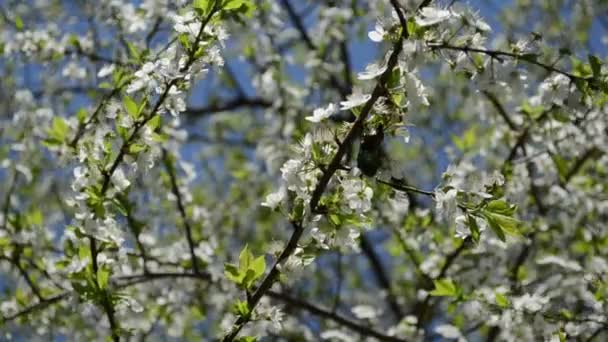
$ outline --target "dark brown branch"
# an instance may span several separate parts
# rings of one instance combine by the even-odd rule
[[[595,156],[602,153],[598,148],[594,146],[588,150],[582,155],[577,159],[575,161],[564,177],[564,183],[567,183],[579,172],[586,162]]]
[[[126,217],[129,228],[135,240],[137,247],[140,252],[140,256],[142,261],[142,265],[144,273],[149,273],[147,265],[148,258],[147,253],[143,244],[141,241],[140,234],[141,233],[138,221],[133,217],[133,213],[131,212],[131,208],[128,208]]]
[[[507,113],[505,109],[494,94],[492,92],[485,90],[481,91],[486,97],[493,105],[496,110],[499,114],[505,121],[511,130],[515,131],[519,130],[515,124],[511,119]]]
[[[178,186],[177,181],[175,174],[175,169],[165,148],[162,149],[163,157],[166,169],[170,179],[171,186],[171,190],[173,194],[176,198],[176,202],[177,206],[186,234],[187,241],[192,261],[192,265],[194,273],[198,274],[200,271],[194,249],[195,249],[195,245],[192,233],[192,228],[188,219],[185,208],[180,191]]]
[[[9,322],[24,316],[26,316],[34,312],[45,308],[68,297],[70,293],[65,292],[59,294],[52,297],[47,298],[43,301],[39,302],[20,311],[14,314],[3,317],[0,317],[0,323]]]
[[[120,92],[121,88],[114,88],[111,92],[106,94],[101,100],[92,115],[83,122],[79,122],[76,133],[72,140],[70,141],[69,146],[75,148],[78,142],[84,134],[86,130],[87,126],[96,120],[99,114],[104,108],[107,102],[115,96]]]
[[[120,341],[119,331],[119,327],[116,321],[115,316],[115,311],[113,306],[111,302],[110,295],[108,289],[103,289],[103,294],[101,300],[101,305],[103,308],[109,321],[111,333],[111,337],[114,342]],[[91,258],[93,274],[93,278],[96,286],[99,291],[101,288],[97,274],[98,274],[97,254],[98,252],[95,238],[90,237],[89,240],[89,246],[91,254]]]
[[[28,272],[21,266],[19,258],[18,260],[14,260],[14,265],[25,280],[32,291],[40,301],[44,301],[44,299],[45,299],[40,290],[36,284],[31,278]]]
[[[188,108],[183,114],[194,116],[200,116],[212,114],[220,112],[230,111],[235,110],[242,108],[267,108],[272,106],[271,102],[261,98],[254,98],[238,97],[238,98],[230,100],[224,103],[214,104],[205,107],[193,108]]]
[[[15,267],[21,276],[26,282],[28,286],[34,295],[38,298],[39,302],[43,302],[45,299],[35,282],[31,279],[30,274],[21,266],[20,250],[17,246],[17,253],[11,258],[1,255],[0,256],[0,260],[4,260],[6,261]]]
[[[392,312],[396,319],[399,322],[404,315],[402,310],[397,301],[397,299],[392,290],[391,283],[389,278],[378,256],[375,251],[372,243],[367,235],[362,235],[360,241],[361,250],[367,258],[379,284],[383,288],[386,293],[386,299]]]
[[[466,248],[468,244],[468,240],[463,240],[457,248],[451,252],[446,256],[445,261],[438,275],[431,280],[437,280],[443,278],[453,263],[460,255]],[[430,310],[432,310],[435,304],[431,304],[432,295],[431,297],[428,293],[427,295],[422,303],[418,302],[414,310],[415,313],[418,319],[417,324],[418,328],[422,328],[426,322],[425,318]]]
[[[11,203],[11,198],[16,188],[17,183],[18,179],[18,174],[17,170],[13,170],[12,180],[10,182],[9,188],[5,195],[3,208],[2,210],[3,218],[2,227],[0,227],[2,230],[6,230],[8,226],[8,217],[10,210]]]
[[[466,46],[456,46],[445,43],[440,43],[436,44],[429,44],[428,46],[432,49],[441,49],[459,51],[467,53],[479,53],[487,55],[501,62],[503,61],[503,56],[517,60],[521,60],[533,65],[539,66],[547,71],[557,73],[566,76],[571,80],[587,80],[583,77],[577,76],[571,73],[559,69],[551,65],[539,62],[534,58],[529,56],[505,51],[483,49]]]
[[[287,294],[273,291],[268,291],[267,295],[272,298],[276,299],[307,311],[313,314],[333,321],[344,327],[348,328],[365,336],[373,337],[381,341],[400,342],[407,341],[397,337],[386,335],[363,325],[362,323],[351,320],[330,311],[294,297]]]
[[[79,46],[74,50],[70,50],[66,51],[66,55],[75,54],[86,58],[91,61],[96,62],[102,62],[106,63],[113,64],[123,67],[127,67],[134,66],[119,60],[99,55],[92,52],[88,52],[83,50]]]
[[[281,2],[285,8],[293,24],[300,34],[302,40],[309,49],[313,51],[318,50],[314,43],[311,39],[307,32],[303,22],[300,17],[293,8],[288,0],[281,0]],[[329,74],[329,80],[332,86],[339,92],[342,97],[346,97],[350,92],[340,82],[333,74]]]
[[[401,182],[397,184],[397,180],[386,181],[379,179],[376,180],[381,183],[389,186],[397,190],[402,191],[408,193],[415,193],[420,194],[434,198],[435,195],[434,192],[424,190],[405,184]]]

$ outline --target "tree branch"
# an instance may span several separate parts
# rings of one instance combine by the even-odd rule
[[[244,107],[257,108],[267,108],[272,106],[271,102],[261,98],[256,98],[238,97],[224,103],[216,104],[212,104],[208,106],[204,107],[198,107],[189,108],[183,113],[191,116],[202,116],[220,112],[236,110]]]
[[[187,241],[189,249],[191,255],[192,265],[194,273],[198,274],[200,271],[194,249],[195,249],[191,226],[188,218],[186,212],[182,198],[177,182],[175,174],[175,169],[173,164],[170,159],[166,149],[163,148],[162,152],[166,170],[169,176],[171,185],[171,190],[173,194],[176,198],[176,202],[177,206],[186,234]]]
[[[364,105],[357,119],[354,123],[344,139],[340,144],[338,149],[327,168],[323,173],[312,194],[309,204],[311,213],[317,213],[320,199],[335,172],[340,168],[342,159],[350,146],[361,133],[365,122],[374,104],[385,91],[384,86],[391,74],[392,70],[398,62],[398,58],[403,48],[402,41],[408,38],[407,24],[396,0],[390,0],[400,19],[403,27],[400,37],[395,43],[387,64],[387,69],[381,76],[372,93],[371,97]],[[269,291],[279,273],[278,266],[288,259],[295,250],[304,230],[303,222],[291,222],[294,230],[287,244],[269,272],[253,295],[249,298],[248,302],[250,310],[253,311],[264,294]],[[232,328],[223,339],[224,342],[233,341],[243,327],[250,319],[249,317],[239,316]]]

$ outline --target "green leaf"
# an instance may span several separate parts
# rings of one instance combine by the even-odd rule
[[[476,243],[478,243],[480,239],[480,230],[476,221],[474,217],[470,215],[467,215],[467,219],[470,232],[471,232],[471,236],[472,240]]]
[[[566,319],[567,320],[572,320],[574,318],[574,314],[570,311],[567,309],[564,308],[559,311],[560,315]]]
[[[505,233],[502,229],[500,225],[495,221],[491,215],[485,215],[486,220],[488,223],[490,227],[499,238],[502,242],[506,241],[506,238]]]
[[[305,205],[302,199],[298,198],[297,198],[295,202],[292,210],[289,216],[290,221],[298,222],[302,220],[304,213]]]
[[[212,7],[215,2],[215,0],[194,0],[193,3],[193,8],[196,9],[200,10],[204,13],[208,12]]]
[[[76,116],[79,122],[80,123],[84,123],[86,120],[87,116],[87,112],[85,108],[82,108],[77,111]]]
[[[559,176],[562,181],[565,181],[568,173],[569,171],[569,166],[567,160],[560,156],[561,155],[553,154],[552,152],[551,157],[556,167]]]
[[[25,221],[27,222],[28,226],[39,226],[43,224],[44,218],[42,211],[38,208],[32,208],[32,209],[25,213]]]
[[[238,9],[239,8],[243,5],[246,5],[250,3],[248,0],[225,0],[222,6],[223,9],[226,10]]]
[[[487,204],[486,209],[487,210],[492,212],[495,213],[508,216],[512,216],[516,210],[517,206],[515,205],[511,205],[505,201],[503,200],[492,200]]]
[[[253,336],[243,336],[236,339],[236,342],[257,342],[258,340],[258,338]]]
[[[105,267],[99,267],[97,271],[97,282],[99,286],[100,289],[106,289],[108,285],[110,276],[110,270]]]
[[[123,99],[123,103],[125,108],[127,112],[132,118],[136,119],[139,115],[139,107],[137,103],[131,98],[129,96],[125,96]]]
[[[257,279],[263,275],[265,271],[266,267],[265,257],[263,255],[253,260],[251,264],[250,269],[254,271],[255,275],[256,280]]]
[[[17,15],[16,14],[14,19],[15,27],[18,31],[22,31],[24,28],[24,23],[21,17]]]
[[[108,82],[103,82],[98,85],[98,87],[101,89],[112,89],[113,85]]]
[[[341,215],[340,215],[336,213],[330,213],[328,216],[329,222],[333,224],[333,225],[337,227],[341,226],[342,222]]]
[[[241,251],[239,258],[239,263],[238,267],[233,264],[225,264],[225,276],[230,280],[234,282],[238,285],[246,289],[250,288],[252,284],[264,274],[266,267],[265,257],[261,256],[255,259],[253,255],[249,250],[247,244]]]
[[[160,127],[161,121],[161,116],[157,114],[148,121],[147,125],[154,131],[155,131]]]
[[[401,70],[399,67],[395,67],[391,72],[390,76],[385,86],[389,89],[395,88],[395,87],[399,86],[401,79]]]
[[[232,281],[238,285],[242,283],[245,274],[242,274],[237,266],[233,264],[226,263],[224,266],[224,273],[227,278]]]
[[[182,33],[178,35],[178,40],[182,46],[186,51],[189,51],[190,47],[190,44],[189,37],[186,33]]]
[[[27,306],[28,302],[28,296],[22,289],[18,288],[15,291],[15,298],[18,304],[22,306]]]
[[[545,109],[542,105],[539,105],[533,106],[529,103],[528,102],[524,102],[521,106],[519,110],[523,113],[527,115],[531,118],[533,119],[537,119],[541,116]]]
[[[495,301],[498,306],[504,309],[509,307],[510,306],[510,302],[506,295],[503,294],[498,292],[495,292]]]
[[[139,105],[137,109],[138,111],[138,116],[141,115],[146,107],[146,106],[148,102],[148,98],[147,97],[142,100],[142,101]]]
[[[463,133],[462,137],[452,136],[452,139],[457,148],[462,151],[467,151],[474,147],[477,141],[478,133],[477,125],[473,125]]]
[[[247,302],[248,301],[237,300],[233,307],[233,312],[239,316],[245,317],[249,317],[251,311]]]
[[[134,143],[128,146],[128,153],[131,154],[135,155],[144,150],[147,148],[147,145],[140,143]]]
[[[505,233],[514,236],[521,236],[518,228],[521,224],[520,221],[512,217],[483,210],[482,213],[491,228],[504,243],[506,239]]]
[[[139,62],[140,60],[141,62],[141,54],[138,50],[136,46],[132,43],[128,41],[126,43],[130,54],[132,58]]]
[[[456,286],[452,280],[448,278],[444,278],[442,279],[434,280],[435,289],[430,292],[430,296],[437,296],[456,297],[458,294],[458,290]]]
[[[253,260],[253,256],[251,252],[249,251],[248,246],[249,245],[245,245],[245,246],[241,251],[239,257],[239,270],[242,272],[246,272],[249,268],[250,265]]]
[[[69,127],[65,120],[62,117],[56,116],[52,119],[51,128],[47,132],[49,136],[51,141],[57,144],[63,143],[66,139],[69,131]]]
[[[243,14],[248,17],[252,15],[255,10],[255,4],[250,0],[225,0],[223,6],[222,4],[222,9],[228,11],[237,11]]]

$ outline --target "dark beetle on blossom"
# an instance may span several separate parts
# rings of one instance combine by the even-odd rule
[[[383,126],[379,125],[374,134],[367,135],[363,135],[360,146],[357,158],[357,165],[363,174],[369,177],[375,176],[382,164],[385,153],[383,147],[384,133]]]

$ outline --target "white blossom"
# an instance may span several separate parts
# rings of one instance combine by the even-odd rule
[[[408,97],[409,104],[412,106],[422,105],[429,106],[429,103],[424,85],[413,72],[406,72],[404,76],[405,80],[405,86]]]
[[[368,80],[373,79],[383,74],[387,69],[387,65],[379,65],[375,63],[370,63],[372,64],[367,65],[365,71],[361,72],[356,76],[360,80]]]
[[[371,200],[373,196],[373,191],[370,187],[366,185],[364,181],[357,179],[352,178],[342,181],[343,194],[344,198],[347,202],[350,209],[355,212],[360,213],[365,213],[371,209]]]
[[[370,31],[368,34],[369,39],[375,42],[379,42],[383,41],[384,37],[387,33],[382,26],[378,22],[375,26],[374,31]]]
[[[346,101],[341,101],[340,104],[341,105],[340,109],[343,110],[348,110],[362,105],[368,101],[371,97],[371,94],[364,94],[359,91],[357,91],[352,94],[348,96]]]
[[[378,312],[373,306],[367,305],[358,305],[354,307],[351,310],[355,316],[359,319],[372,319],[378,316]]]
[[[447,339],[455,339],[459,341],[457,342],[466,342],[466,340],[458,328],[452,325],[447,324],[444,324],[440,325],[435,328],[435,332],[441,336]]]
[[[69,78],[80,80],[85,79],[87,75],[87,73],[86,69],[75,62],[69,62],[62,72],[62,76]]]
[[[112,182],[116,188],[120,191],[121,191],[129,187],[131,183],[130,182],[126,177],[122,168],[117,168],[112,175],[111,180],[112,178]]]
[[[525,293],[523,296],[517,297],[512,298],[512,302],[514,310],[525,310],[531,312],[537,312],[542,309],[543,306],[548,303],[549,299],[537,294],[533,294]]]
[[[543,257],[536,260],[536,264],[543,265],[551,264],[559,266],[569,270],[577,272],[582,270],[582,267],[575,261],[571,260],[567,260],[558,256],[552,255],[548,255]]]
[[[455,15],[448,10],[428,6],[421,9],[420,11],[420,15],[415,18],[418,25],[423,27],[430,26],[440,23],[450,18]]]
[[[456,212],[457,204],[456,198],[458,193],[457,189],[449,189],[447,192],[440,190],[435,191],[435,195],[436,209],[438,215],[445,217],[450,217]]]
[[[276,208],[280,206],[280,205],[284,199],[286,194],[284,189],[279,189],[279,190],[273,193],[268,194],[266,197],[265,201],[261,203],[261,205],[270,208],[271,210],[275,210]]]
[[[107,76],[112,74],[115,69],[115,65],[114,64],[110,64],[105,66],[100,69],[97,75],[98,77],[103,78]]]
[[[331,103],[327,106],[328,107],[315,109],[312,116],[307,116],[305,119],[312,122],[317,123],[322,121],[328,118],[337,111],[337,107],[332,103]]]

